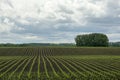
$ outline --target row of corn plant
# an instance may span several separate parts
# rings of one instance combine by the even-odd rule
[[[31,58],[30,56],[27,62],[23,67],[21,71],[18,76],[19,80],[20,79],[25,69],[30,62],[34,57],[32,56]]]

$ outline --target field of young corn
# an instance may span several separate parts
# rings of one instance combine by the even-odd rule
[[[23,48],[0,48],[0,80],[120,80],[120,48],[62,48],[44,47],[38,47],[34,48],[30,47],[27,47]]]

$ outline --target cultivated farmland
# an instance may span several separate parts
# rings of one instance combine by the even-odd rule
[[[120,48],[62,48],[44,47],[36,47],[34,48],[30,47],[27,47],[23,48],[0,48],[0,80],[120,80]]]

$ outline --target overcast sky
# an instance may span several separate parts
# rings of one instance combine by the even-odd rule
[[[120,0],[0,0],[0,43],[27,43],[36,42],[43,43],[41,42],[54,43],[63,43],[70,42],[68,43],[74,42],[74,39],[76,35],[80,34],[91,33],[96,33],[94,32],[101,33],[105,33],[109,37],[110,41],[120,41]]]

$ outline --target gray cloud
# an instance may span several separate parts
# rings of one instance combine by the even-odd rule
[[[110,41],[119,41],[120,39],[120,0],[115,0],[117,1],[111,0],[67,0],[69,1],[61,0],[57,0],[59,1],[53,0],[49,1],[31,0],[0,0],[0,42],[15,42],[19,43],[28,42],[59,42],[74,42],[74,39],[77,34],[90,33],[94,32],[98,32],[107,34],[110,39]]]

